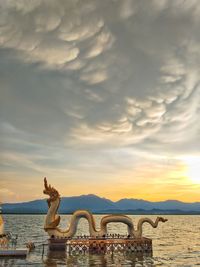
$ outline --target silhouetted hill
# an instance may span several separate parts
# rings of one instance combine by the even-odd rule
[[[59,211],[61,213],[71,213],[78,209],[85,209],[89,210],[93,212],[98,212],[98,210],[114,209],[116,208],[115,204],[111,201],[107,199],[103,198],[101,198],[95,195],[89,194],[90,195],[85,195],[70,197],[65,197],[61,198],[61,201]],[[27,202],[21,203],[10,203],[2,204],[2,212],[5,213],[46,213],[48,208],[47,205],[46,200],[36,200],[34,201]]]
[[[77,209],[85,209],[93,211],[104,210],[108,209],[112,209],[116,208],[115,204],[111,201],[107,199],[98,197],[98,196],[90,194],[91,195],[84,195],[72,197],[63,197],[61,202],[59,211],[62,212],[72,212],[76,210]]]
[[[69,197],[62,197],[59,212],[62,213],[71,213],[78,209],[86,209],[96,213],[114,213],[145,214],[143,213],[150,214],[200,214],[200,202],[191,203],[187,203],[175,200],[171,200],[156,202],[147,201],[139,199],[122,199],[116,202],[114,202],[105,198],[102,198],[95,195],[89,194],[90,195],[85,195]],[[10,203],[2,204],[2,213],[46,213],[48,208],[47,205],[46,200],[36,200],[28,202],[20,203]]]
[[[168,210],[174,210],[193,211],[200,211],[200,202],[191,203],[187,203],[175,200],[169,200],[158,202],[152,202],[143,200],[133,199],[121,199],[115,203],[119,209],[125,210],[130,209],[139,209],[141,208],[147,210],[155,209]]]
[[[37,200],[33,201],[20,203],[10,203],[2,204],[2,213],[46,213],[46,212],[48,208],[47,204],[45,200]]]

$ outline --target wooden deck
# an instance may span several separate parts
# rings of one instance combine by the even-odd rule
[[[13,248],[14,249],[8,248],[9,249],[3,248],[5,249],[1,248],[0,251],[0,257],[26,257],[28,253],[28,249],[26,248],[15,248],[17,249]]]

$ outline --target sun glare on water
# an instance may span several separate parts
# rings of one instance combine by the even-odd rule
[[[200,184],[200,157],[193,157],[195,156],[191,157],[184,158],[184,160],[186,167],[186,174],[187,176],[192,182],[198,184],[196,183]]]

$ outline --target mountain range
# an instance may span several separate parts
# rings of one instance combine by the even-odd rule
[[[89,194],[90,195],[85,195],[69,197],[62,197],[58,213],[72,213],[78,209],[86,209],[92,212],[97,213],[115,213],[138,214],[200,214],[200,202],[188,203],[175,200],[168,200],[164,201],[154,202],[138,199],[122,199],[115,202],[108,199],[99,197],[95,195]],[[36,200],[27,202],[19,203],[8,203],[2,204],[2,211],[4,214],[13,213],[17,213],[21,214],[30,213],[34,214],[41,213],[46,213],[48,209],[47,203],[45,199],[40,200]]]

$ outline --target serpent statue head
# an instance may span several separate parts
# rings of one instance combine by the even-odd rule
[[[46,177],[44,179],[44,187],[45,189],[43,191],[44,194],[49,195],[49,199],[47,199],[48,206],[50,206],[50,203],[54,201],[58,198],[60,199],[60,196],[57,190],[50,185],[50,184],[48,185]]]
[[[169,220],[167,219],[162,217],[158,217],[158,221],[165,222]]]

